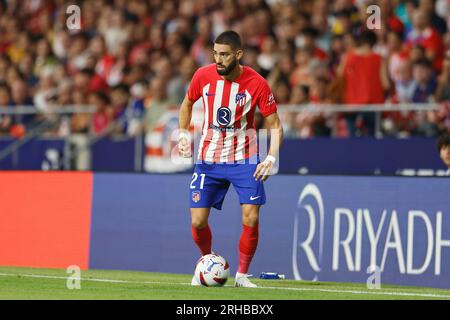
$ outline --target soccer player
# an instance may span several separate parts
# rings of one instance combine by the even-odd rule
[[[244,287],[257,287],[248,278],[248,270],[258,244],[258,227],[260,206],[264,204],[266,200],[263,183],[268,177],[278,154],[282,138],[282,128],[273,94],[264,78],[251,68],[239,64],[244,54],[240,37],[235,31],[225,31],[217,37],[214,43],[214,63],[200,68],[194,74],[186,96],[181,105],[179,113],[179,127],[181,131],[178,144],[180,155],[184,157],[191,157],[190,137],[188,133],[194,102],[202,97],[204,108],[204,123],[199,148],[199,153],[190,185],[190,204],[192,236],[202,255],[211,253],[212,234],[207,221],[212,207],[221,210],[222,204],[231,183],[238,193],[242,212],[242,230],[238,250],[239,264],[235,279],[235,286]],[[257,106],[260,111],[271,134],[271,141],[267,157],[263,161],[259,160],[254,119]],[[197,285],[194,277],[192,284]]]
[[[440,157],[443,162],[448,168],[447,172],[446,173],[447,176],[450,176],[450,134],[446,133],[444,133],[438,138],[437,143],[437,147]]]

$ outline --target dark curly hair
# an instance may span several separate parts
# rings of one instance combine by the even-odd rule
[[[449,133],[445,133],[440,136],[439,137],[436,143],[437,150],[440,152],[443,147],[450,146],[450,135]]]

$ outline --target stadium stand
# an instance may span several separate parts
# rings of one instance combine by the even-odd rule
[[[376,33],[373,55],[387,64],[390,85],[382,94],[381,101],[396,103],[434,102],[443,103],[437,112],[386,112],[383,116],[384,135],[420,135],[435,136],[449,128],[450,119],[449,106],[443,102],[450,100],[450,31],[449,4],[447,0],[357,1],[348,0],[288,1],[235,0],[223,1],[76,1],[81,9],[81,30],[69,31],[66,27],[68,1],[0,1],[0,106],[30,105],[42,110],[49,104],[60,106],[94,104],[99,108],[92,117],[86,114],[75,114],[70,121],[72,132],[99,134],[112,121],[125,117],[123,125],[112,133],[133,135],[153,127],[158,117],[167,109],[180,103],[195,68],[212,62],[212,40],[223,30],[232,28],[242,35],[247,51],[244,61],[268,79],[280,105],[284,104],[354,102],[347,99],[339,100],[344,91],[338,71],[341,61],[357,46],[369,15],[366,10],[369,5],[376,4],[381,8],[381,27]],[[330,120],[326,115],[308,116],[296,113],[283,120],[292,124],[289,134],[295,137],[328,136],[332,133]],[[2,114],[0,120],[0,135],[22,136],[40,116],[13,116]],[[338,136],[374,134],[366,117],[351,116],[341,126]],[[368,84],[378,80],[376,74],[366,74]],[[60,135],[65,131],[56,126],[49,134]],[[359,81],[356,74],[351,81]]]

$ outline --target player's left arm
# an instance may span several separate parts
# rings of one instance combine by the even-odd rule
[[[270,133],[270,143],[268,155],[265,160],[259,163],[254,173],[255,180],[261,179],[261,181],[265,181],[269,176],[272,168],[276,160],[282,143],[283,136],[283,132],[282,123],[276,111],[267,116],[265,119],[266,126]]]

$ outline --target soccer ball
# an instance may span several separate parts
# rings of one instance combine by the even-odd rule
[[[229,266],[226,260],[221,256],[217,254],[208,254],[201,257],[197,262],[194,274],[197,282],[204,286],[223,286],[226,282],[228,278],[229,274]]]

